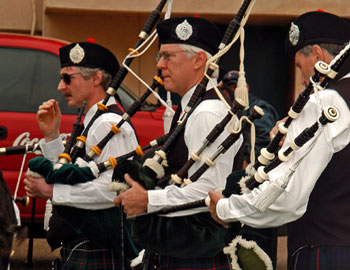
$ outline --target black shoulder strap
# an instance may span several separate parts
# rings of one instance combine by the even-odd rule
[[[349,108],[350,108],[350,77],[348,78],[346,78],[339,80],[333,84],[329,86],[331,89],[335,89],[343,98],[346,102]]]

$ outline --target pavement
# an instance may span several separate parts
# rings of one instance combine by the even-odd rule
[[[28,258],[28,238],[20,244],[14,243],[13,247],[15,251],[14,255],[11,258],[11,270],[26,270],[30,269],[41,270],[51,270],[51,263],[55,258],[59,257],[59,249],[52,252],[45,238],[35,238],[33,244],[33,250],[32,259],[28,261],[33,263],[32,264],[26,263]],[[277,261],[276,270],[285,270],[287,263],[287,257],[286,236],[279,236],[278,240]]]
[[[52,252],[45,238],[35,238],[33,242],[33,249],[32,258],[29,254],[28,258],[28,246],[29,242],[28,239],[19,244],[14,241],[13,248],[15,252],[11,258],[11,265],[10,269],[12,270],[16,269],[17,270],[26,270],[30,269],[41,270],[51,270],[51,263],[55,258],[59,257],[59,249]]]

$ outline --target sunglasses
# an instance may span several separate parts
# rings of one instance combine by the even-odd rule
[[[66,73],[62,73],[60,77],[61,81],[62,79],[63,81],[66,85],[69,85],[71,82],[71,77],[75,75],[82,74],[80,73],[74,73],[70,74]]]

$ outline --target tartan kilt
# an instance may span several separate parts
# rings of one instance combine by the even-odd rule
[[[121,268],[120,261],[120,253],[110,249],[102,249],[97,247],[91,243],[87,240],[77,244],[74,246],[63,246],[61,250],[61,254],[63,262],[62,270],[78,270],[76,269],[85,270],[118,270]],[[129,266],[126,262],[125,269],[129,269]]]
[[[214,257],[192,258],[178,258],[166,256],[159,255],[159,266],[158,270],[174,270],[178,269],[185,270],[183,269],[194,270],[208,270],[212,269],[221,270],[230,270],[232,269],[230,260],[229,256],[221,252]]]
[[[307,246],[300,249],[296,252],[289,258],[288,269],[291,270],[307,270],[311,269],[320,270],[339,270],[350,269],[350,247],[340,246]]]

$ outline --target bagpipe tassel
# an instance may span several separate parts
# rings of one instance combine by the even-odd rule
[[[258,210],[262,212],[266,210],[282,193],[287,185],[289,181],[289,177],[287,176],[283,176],[283,177],[276,180],[277,181],[270,182],[266,189],[261,192],[258,196],[257,195],[253,204]]]

